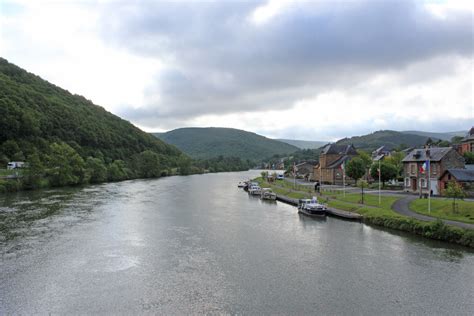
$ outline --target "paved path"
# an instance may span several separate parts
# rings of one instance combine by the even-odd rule
[[[437,220],[437,218],[421,214],[414,212],[409,209],[409,203],[414,200],[418,198],[417,196],[408,196],[398,200],[394,202],[392,206],[392,210],[399,214],[415,218],[420,220],[427,221],[433,221]],[[442,220],[444,223],[462,228],[469,229],[474,229],[474,224],[460,222],[449,220]]]

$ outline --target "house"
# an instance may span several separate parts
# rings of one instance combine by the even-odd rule
[[[19,168],[21,168],[25,167],[25,162],[18,161],[16,162],[9,162],[7,165],[7,169],[11,170]]]
[[[383,160],[386,157],[390,156],[391,154],[390,150],[385,146],[382,146],[372,152],[372,160],[375,161]]]
[[[462,186],[466,193],[470,196],[474,195],[474,169],[447,169],[441,176],[439,180],[439,186],[441,195],[447,187],[448,183],[451,181],[455,181]]]
[[[303,162],[296,165],[296,175],[305,179],[308,180],[313,178],[313,172],[315,164],[314,162],[306,161],[308,162]]]
[[[317,181],[321,181],[326,184],[343,184],[343,174],[342,165],[347,163],[352,157],[359,155],[353,145],[343,145],[329,144],[324,147],[320,155],[319,162],[313,169],[313,180]],[[346,183],[354,182],[353,179],[346,176]]]
[[[474,127],[472,127],[466,136],[461,141],[461,146],[460,153],[463,154],[466,152],[470,152],[474,153]]]
[[[450,147],[442,147],[438,148],[414,149],[402,160],[403,164],[404,186],[404,190],[408,192],[418,193],[428,193],[428,177],[430,181],[429,186],[435,196],[440,193],[438,182],[439,177],[448,169],[457,169],[464,168],[464,159],[457,151]],[[430,173],[429,178],[425,162],[429,161],[430,167]]]

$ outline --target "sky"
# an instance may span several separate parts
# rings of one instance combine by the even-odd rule
[[[473,66],[474,30],[472,1],[408,0],[216,1],[136,1],[128,0],[106,1],[19,1],[0,0],[0,56],[21,67],[73,93],[81,95],[149,132],[161,132],[182,127],[229,127],[242,129],[275,138],[331,141],[384,129],[399,130],[419,130],[439,132],[467,130],[474,125],[474,70]]]

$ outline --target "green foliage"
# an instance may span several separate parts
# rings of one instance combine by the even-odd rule
[[[370,155],[366,151],[358,149],[357,151],[359,155],[358,157],[363,161],[366,168],[370,166],[372,163],[372,159]]]
[[[463,155],[466,164],[474,164],[474,153],[472,152],[465,152]]]
[[[105,181],[108,179],[107,174],[107,168],[102,160],[98,159],[99,158],[88,157],[86,160],[86,172],[87,176],[86,177],[88,181],[86,182],[95,183],[100,183]]]
[[[238,171],[244,171],[250,169],[252,166],[252,162],[248,160],[244,160],[240,158],[236,157],[227,157],[219,156],[219,157],[202,160],[198,160],[194,163],[197,168],[210,172]]]
[[[120,160],[116,160],[110,164],[107,168],[107,177],[108,181],[120,181],[132,177],[131,173],[130,175],[130,170],[126,168],[126,165],[124,161]]]
[[[187,175],[191,173],[192,161],[191,159],[183,155],[178,158],[178,164],[177,162],[179,174],[182,175]]]
[[[36,189],[41,187],[42,181],[42,177],[44,176],[45,170],[44,166],[37,152],[35,152],[28,157],[27,162],[28,167],[24,169],[22,181],[23,188],[28,189]]]
[[[65,143],[53,143],[50,147],[50,153],[47,158],[47,173],[52,186],[62,186],[79,184],[83,182],[85,173],[84,165],[84,161],[74,149]]]
[[[384,161],[385,162],[394,166],[397,172],[397,175],[395,176],[399,177],[402,175],[403,169],[403,164],[402,160],[403,160],[405,156],[403,152],[395,152],[391,154],[391,156],[385,158]]]
[[[36,148],[41,156],[47,155],[51,144],[62,142],[67,144],[85,160],[88,156],[102,160],[105,164],[109,164],[116,160],[123,160],[128,167],[132,162],[131,157],[144,151],[149,150],[163,156],[174,157],[161,161],[171,168],[176,166],[176,158],[181,155],[180,151],[173,146],[164,143],[151,135],[140,130],[128,122],[110,113],[81,96],[74,95],[37,77],[10,63],[0,57],[0,151],[8,158],[27,156]]]
[[[460,136],[455,136],[451,138],[451,143],[456,144],[460,144],[464,137]]]
[[[288,154],[297,151],[297,147],[290,145],[286,143],[271,139],[252,133],[240,130],[228,128],[181,128],[164,133],[155,135],[166,142],[174,145],[187,154],[196,159],[206,159],[215,158],[220,156],[227,157],[234,157],[242,159],[259,160],[269,157],[275,154]]]
[[[160,161],[160,156],[151,150],[147,150],[139,154],[134,156],[134,168],[136,173],[138,177],[143,178],[152,178],[161,176],[162,167]]]
[[[398,172],[397,168],[392,164],[384,161],[380,163],[381,175],[380,175],[383,186],[384,186],[386,181],[397,178]],[[374,163],[371,167],[370,172],[371,176],[378,181],[379,177],[378,171],[379,167],[379,163]]]
[[[346,169],[346,175],[350,177],[356,181],[362,177],[365,174],[366,170],[366,166],[365,161],[358,157],[354,157],[354,158],[350,160],[347,164]]]
[[[465,193],[461,185],[456,182],[457,181],[451,180],[447,185],[447,187],[445,191],[445,195],[448,197],[453,199],[452,206],[453,213],[454,212],[456,212],[456,199],[462,199],[465,197]]]
[[[3,153],[8,157],[13,157],[13,156],[21,151],[18,145],[15,140],[11,139],[4,141],[1,148]]]
[[[372,215],[370,216],[365,216],[363,220],[367,223],[373,224],[390,228],[409,232],[429,238],[446,241],[469,247],[474,248],[474,231],[446,225],[440,220],[432,222],[425,222],[405,217],[400,217],[382,216]]]

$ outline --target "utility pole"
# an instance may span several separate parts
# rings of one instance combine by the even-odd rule
[[[428,210],[430,215],[431,213],[431,202],[430,204],[431,190],[430,175],[431,169],[430,152],[430,148],[428,144],[428,148],[426,151],[427,163],[428,181]]]
[[[379,166],[378,170],[379,180],[379,206],[381,203],[381,161],[379,158]]]

